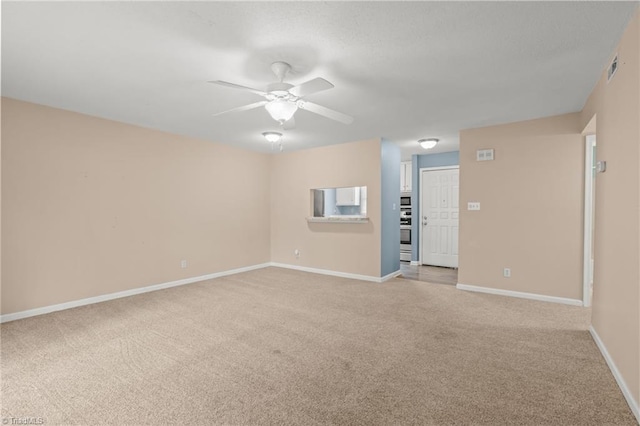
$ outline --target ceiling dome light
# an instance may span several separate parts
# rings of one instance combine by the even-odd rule
[[[273,119],[277,121],[281,124],[291,119],[294,114],[298,108],[296,104],[282,99],[276,99],[271,101],[264,106]]]
[[[430,138],[426,139],[422,139],[418,140],[418,142],[423,149],[431,149],[435,147],[439,141],[439,139],[433,138]]]
[[[268,142],[273,143],[279,142],[283,134],[276,132],[263,132],[262,134]]]

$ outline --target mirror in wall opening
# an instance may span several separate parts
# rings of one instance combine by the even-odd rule
[[[367,216],[367,186],[359,187],[325,188],[311,190],[311,207],[312,217],[319,218],[335,218],[339,219],[344,218],[363,218]]]

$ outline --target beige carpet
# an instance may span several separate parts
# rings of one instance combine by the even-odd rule
[[[49,424],[333,424],[356,425],[393,424],[634,425],[636,421],[588,332],[588,309],[459,291],[454,288],[403,279],[377,284],[271,268],[2,324],[2,417],[41,417]]]

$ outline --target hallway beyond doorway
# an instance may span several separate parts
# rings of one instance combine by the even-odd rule
[[[458,273],[458,269],[444,267],[411,265],[405,262],[401,262],[400,268],[402,276],[400,277],[414,280],[440,284],[455,285],[457,284]]]

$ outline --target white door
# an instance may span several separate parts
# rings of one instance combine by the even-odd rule
[[[458,267],[459,199],[459,168],[454,169],[434,170],[421,170],[421,207],[420,212],[421,234],[421,264],[448,267]]]

